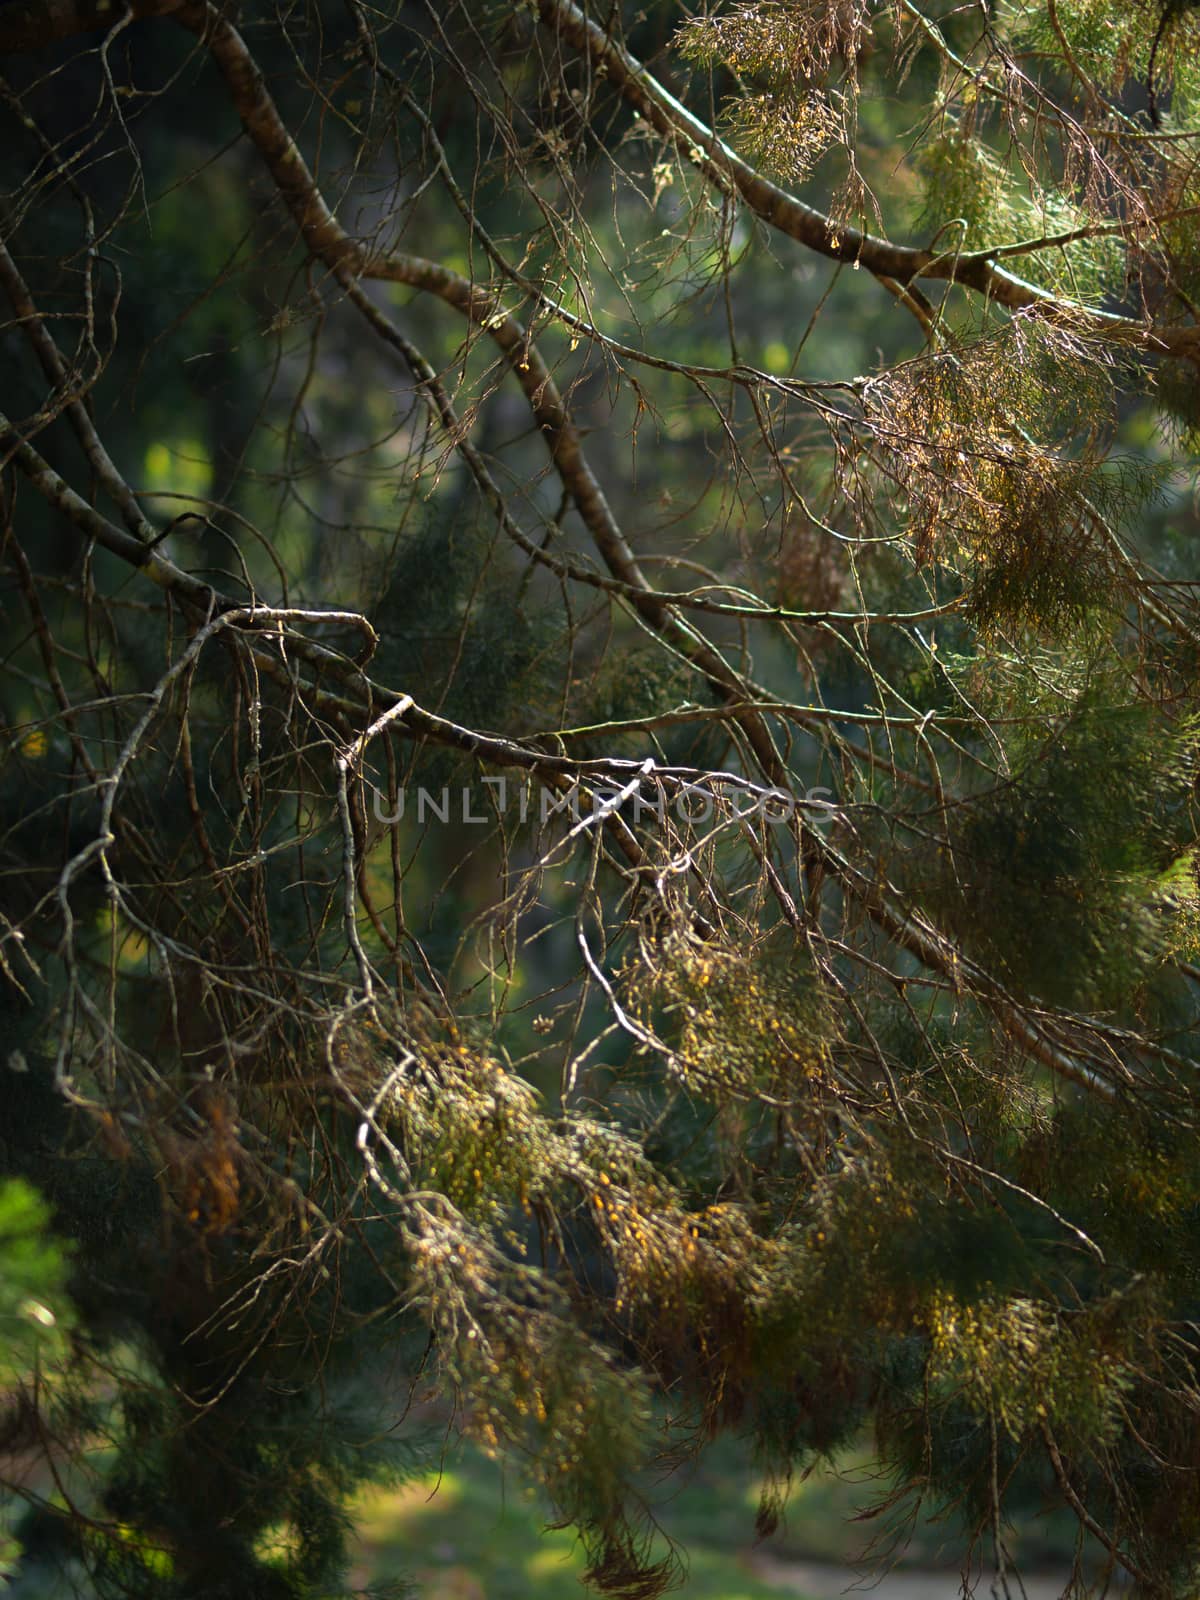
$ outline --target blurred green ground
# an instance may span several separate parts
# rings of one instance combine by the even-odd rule
[[[373,1490],[360,1496],[355,1511],[361,1544],[352,1580],[355,1588],[408,1577],[424,1600],[581,1600],[584,1557],[571,1530],[546,1530],[538,1505],[513,1472],[472,1447],[447,1449],[445,1467],[392,1490]],[[755,1547],[754,1522],[759,1482],[737,1441],[724,1441],[708,1450],[700,1462],[662,1485],[653,1497],[663,1529],[685,1550],[689,1575],[680,1600],[776,1600],[785,1591],[756,1576],[748,1559]],[[869,1557],[873,1541],[886,1540],[885,1519],[862,1520],[860,1514],[880,1497],[881,1485],[870,1478],[865,1454],[845,1459],[837,1473],[827,1468],[794,1485],[783,1526],[760,1547],[776,1558],[847,1564]],[[1027,1570],[1068,1570],[1077,1532],[1073,1519],[1055,1516],[1033,1520],[1013,1538],[1013,1550]],[[957,1565],[964,1549],[958,1524],[918,1519],[899,1565],[929,1569]]]

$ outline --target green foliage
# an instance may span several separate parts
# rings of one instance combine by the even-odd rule
[[[756,952],[754,957],[714,943],[698,944],[681,935],[668,939],[639,986],[638,1001],[660,1010],[666,1028],[676,1035],[680,1071],[703,1095],[719,1098],[758,1087],[772,1094],[785,1094],[828,1063],[835,1026],[816,974],[796,962],[796,952],[784,945],[781,953]]]
[[[935,858],[917,849],[907,870],[958,937],[1013,988],[1055,1004],[1112,1006],[1143,978],[1168,945],[1172,909],[1158,882],[1188,826],[1180,812],[1190,791],[1194,762],[1194,735],[1170,730],[1140,708],[1118,707],[1085,695],[1046,745],[1019,756],[1011,779],[964,802],[951,818],[948,839]]]
[[[966,250],[982,247],[990,237],[1003,237],[1011,220],[1011,204],[1005,217],[1010,178],[1006,167],[981,139],[973,138],[963,127],[948,127],[922,147],[920,161],[924,190],[915,227],[939,238],[941,245]]]
[[[1169,425],[1181,444],[1194,453],[1200,450],[1200,384],[1197,380],[1197,370],[1191,362],[1181,360],[1163,362],[1157,374],[1156,393],[1159,405],[1169,420]]]
[[[63,1338],[71,1326],[71,1308],[66,1293],[68,1253],[50,1229],[50,1210],[34,1190],[20,1179],[7,1178],[0,1182],[0,1326],[4,1330],[0,1347],[0,1388],[11,1388],[27,1378],[36,1367],[57,1361],[63,1354]]]
[[[363,1483],[397,1486],[426,1462],[426,1451],[407,1438],[378,1434],[371,1426],[376,1407],[364,1386],[341,1383],[326,1404],[318,1406],[314,1396],[243,1378],[237,1388],[240,1427],[229,1435],[219,1414],[181,1414],[178,1397],[146,1375],[138,1387],[130,1386],[110,1421],[118,1447],[105,1484],[103,1504],[118,1531],[100,1525],[88,1535],[87,1555],[98,1595],[139,1595],[151,1600],[174,1600],[178,1597],[252,1595],[267,1600],[318,1600],[344,1591],[349,1560],[347,1503]],[[197,1514],[206,1520],[203,1530],[190,1521]]]
[[[1016,0],[1006,21],[1015,41],[1058,54],[1062,50],[1064,37],[1073,57],[1094,81],[1116,96],[1131,82],[1146,86],[1151,47],[1163,12],[1156,6],[1115,8],[1104,0],[1068,0],[1051,15],[1048,8]],[[1162,82],[1173,81],[1178,110],[1185,115],[1195,99],[1198,83],[1192,42],[1195,20],[1181,7],[1172,29],[1165,30],[1158,63]]]
[[[381,641],[374,665],[382,680],[402,690],[406,684],[420,684],[422,695],[446,715],[469,725],[505,730],[516,715],[526,721],[531,711],[548,712],[560,658],[553,626],[535,598],[530,597],[515,627],[510,607],[514,590],[521,582],[506,553],[495,549],[494,532],[475,519],[444,521],[433,515],[395,541],[382,591],[371,615]]]
[[[725,104],[725,119],[732,142],[745,157],[768,173],[790,181],[806,176],[825,149],[842,135],[842,121],[829,96],[816,90],[837,57],[851,61],[865,33],[866,13],[856,5],[834,5],[818,0],[803,4],[779,4],[769,0],[709,16],[692,18],[680,28],[675,41],[684,58],[708,66],[719,63],[734,75],[760,79],[770,87],[762,92],[737,94]]]
[[[948,125],[921,146],[917,162],[922,181],[922,198],[915,224],[920,234],[936,241],[930,248],[966,254],[1019,240],[1031,247],[1011,262],[1012,268],[1035,283],[1085,302],[1096,301],[1119,285],[1123,262],[1122,241],[1099,224],[1095,210],[1056,191],[1032,188],[1027,173],[1015,173],[992,143],[973,129],[974,118]],[[1038,242],[1069,237],[1068,241],[1045,250]]]

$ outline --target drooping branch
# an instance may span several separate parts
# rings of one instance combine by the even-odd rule
[[[632,107],[720,192],[736,194],[759,219],[820,255],[864,268],[877,277],[905,285],[916,279],[933,279],[961,285],[1011,310],[1031,310],[1150,353],[1200,356],[1200,328],[1153,326],[1116,314],[1095,309],[1033,285],[999,265],[993,252],[937,252],[900,245],[832,219],[775,184],[742,158],[691,112],[611,35],[588,17],[572,0],[538,0],[539,14],[547,30],[587,57],[597,75],[603,75]]]

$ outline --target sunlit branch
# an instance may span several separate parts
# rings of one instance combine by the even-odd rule
[[[864,267],[874,275],[904,285],[919,277],[958,283],[1011,310],[1032,310],[1119,343],[1155,352],[1190,355],[1200,350],[1200,329],[1148,325],[1117,314],[1097,310],[1032,285],[998,265],[987,255],[968,256],[898,245],[827,217],[770,181],[742,159],[663,87],[628,51],[570,0],[539,0],[539,11],[546,28],[589,57],[633,107],[720,191],[735,191],[755,215],[789,237],[824,256]]]

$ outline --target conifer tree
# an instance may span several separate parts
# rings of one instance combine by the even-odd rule
[[[45,1447],[58,1492],[25,1492],[23,1572],[54,1559],[103,1600],[295,1599],[345,1593],[351,1493],[420,1463],[410,1408],[440,1395],[466,1431],[526,1470],[584,1541],[597,1590],[647,1600],[680,1579],[686,1555],[657,1545],[645,1468],[728,1429],[751,1436],[768,1478],[758,1527],[772,1527],[791,1476],[867,1432],[895,1507],[956,1504],[966,1515],[962,1559],[1012,1576],[1008,1528],[1023,1506],[1055,1503],[1078,1520],[1077,1593],[1122,1575],[1144,1596],[1190,1595],[1200,1572],[1200,940],[1195,455],[1200,418],[1200,11],[1085,0],[1001,0],[969,10],[918,0],[748,0],[695,7],[549,0],[238,8],[202,0],[7,0],[0,8],[0,553],[5,647],[0,663],[0,1277],[2,1440]]]

